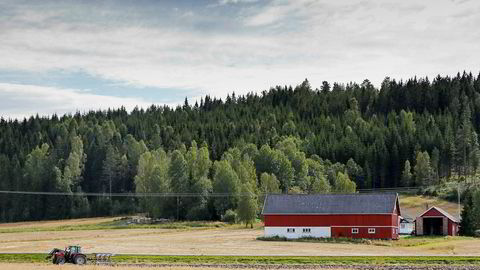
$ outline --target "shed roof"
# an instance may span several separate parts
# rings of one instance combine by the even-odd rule
[[[433,209],[435,209],[436,210],[449,219],[454,222],[459,223],[459,220],[454,217],[444,210],[438,207],[434,206],[431,207],[420,215],[420,217],[422,217],[428,212]]]
[[[397,193],[368,193],[362,194],[356,193],[354,194],[325,194],[303,195],[272,194],[266,196],[262,215],[275,214],[388,214],[393,213],[397,203]]]

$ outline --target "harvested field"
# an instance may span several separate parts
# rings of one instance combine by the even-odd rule
[[[57,221],[27,222],[0,224],[0,253],[46,253],[55,247],[62,248],[68,245],[81,245],[86,253],[105,252],[120,254],[190,255],[199,255],[278,256],[428,256],[451,255],[480,256],[480,239],[460,237],[411,237],[403,238],[397,241],[371,241],[362,244],[354,243],[288,242],[260,241],[255,238],[264,235],[261,223],[256,224],[254,229],[246,229],[241,225],[228,225],[218,222],[183,222],[154,225],[124,225],[114,222],[114,218],[88,218]],[[436,198],[410,195],[400,195],[401,210],[413,217],[425,210],[426,205],[437,205],[454,214],[459,205]]]
[[[109,252],[119,254],[151,254],[174,255],[257,255],[261,256],[276,255],[307,256],[372,256],[376,255],[391,256],[442,255],[451,255],[480,256],[480,240],[471,238],[454,237],[424,238],[411,238],[394,241],[374,241],[369,244],[336,243],[294,242],[282,242],[260,241],[255,239],[263,234],[263,230],[226,227],[224,228],[195,228],[178,230],[174,229],[126,229],[104,230],[55,231],[9,233],[2,233],[0,240],[0,253],[24,252],[31,253],[45,253],[54,247],[62,248],[68,245],[77,244],[82,246],[87,253],[101,252]]]

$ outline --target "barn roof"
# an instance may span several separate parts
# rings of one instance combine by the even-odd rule
[[[313,194],[309,195],[299,194],[292,195],[282,194],[272,194],[266,196],[262,213],[263,215],[270,214],[388,214],[393,213],[397,202],[397,193],[382,193],[374,194],[366,193],[362,194],[356,193],[354,194]]]
[[[420,217],[422,217],[428,212],[433,209],[435,209],[436,210],[449,219],[454,222],[459,223],[458,219],[454,217],[444,210],[438,207],[434,206],[431,207],[420,215]]]

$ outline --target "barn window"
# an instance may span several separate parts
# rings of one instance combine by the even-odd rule
[[[295,233],[295,228],[287,228],[287,233]]]
[[[303,228],[303,233],[310,233],[311,232],[311,228]]]
[[[368,231],[369,234],[375,234],[376,233],[376,229],[374,228],[369,228]]]
[[[403,229],[405,228],[405,224],[402,223],[401,226],[402,230]]]
[[[358,234],[359,233],[359,229],[357,228],[352,228],[352,234]]]

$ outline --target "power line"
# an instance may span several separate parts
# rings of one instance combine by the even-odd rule
[[[210,193],[206,194],[196,193],[102,193],[80,192],[52,192],[30,191],[10,191],[0,190],[0,194],[7,194],[30,195],[36,195],[59,196],[80,196],[103,197],[165,197],[191,197],[208,196],[219,197],[242,196],[251,196],[251,193],[239,193],[235,194],[227,193]]]
[[[251,193],[210,193],[206,194],[200,193],[106,193],[84,192],[53,192],[31,191],[22,191],[0,190],[0,194],[32,195],[59,196],[77,196],[100,197],[135,197],[139,198],[144,197],[201,197],[203,196],[218,197],[245,196],[251,196]],[[418,190],[420,187],[402,187],[400,188],[389,188],[367,189],[357,189],[356,191],[360,193],[377,192],[386,192],[407,191]],[[266,195],[269,193],[259,193],[256,195]]]

